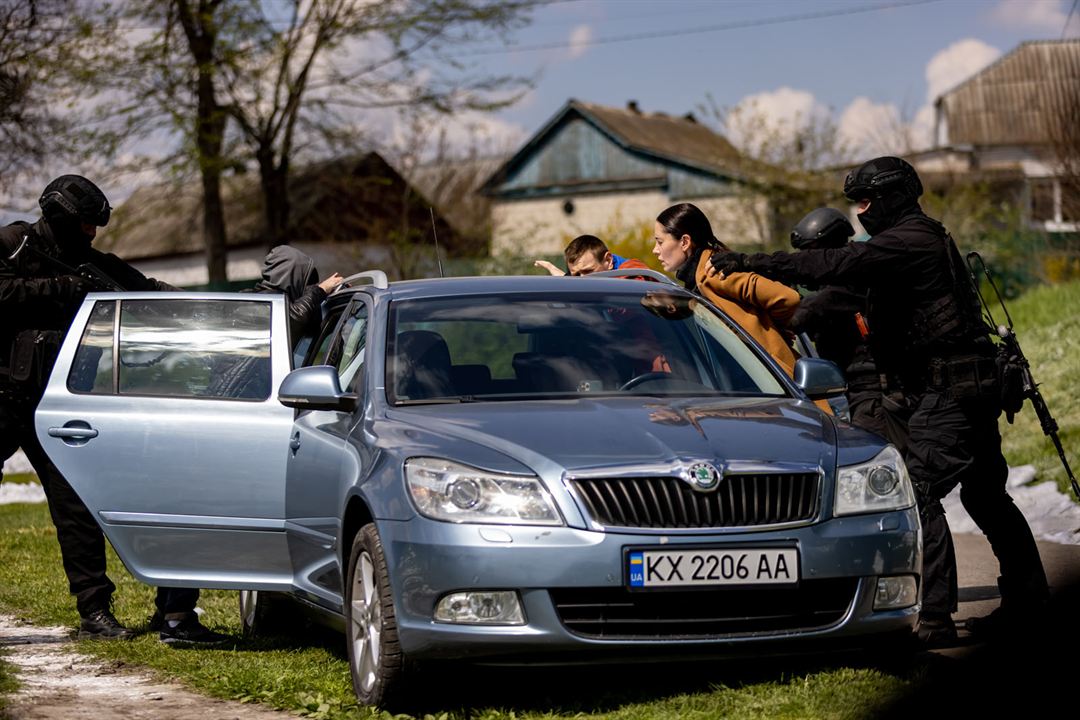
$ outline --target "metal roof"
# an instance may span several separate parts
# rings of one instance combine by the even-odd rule
[[[947,124],[948,144],[978,146],[1043,144],[1049,142],[1049,131],[1056,114],[1055,108],[1060,108],[1068,94],[1080,92],[1080,40],[1032,41],[1026,42],[967,80],[938,98],[937,105],[941,117]]]
[[[628,108],[615,108],[571,99],[483,184],[481,191],[489,193],[518,167],[573,115],[582,117],[627,151],[652,157],[665,162],[691,168],[717,176],[739,178],[745,174],[747,161],[727,139],[699,122],[690,114],[675,116],[657,112],[643,112],[632,102]]]

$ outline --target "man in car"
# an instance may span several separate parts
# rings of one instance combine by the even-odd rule
[[[880,157],[865,163],[847,175],[843,194],[857,206],[860,221],[871,237],[869,241],[795,253],[754,254],[720,253],[714,256],[713,268],[722,274],[751,271],[786,282],[868,287],[870,340],[874,361],[902,402],[889,409],[890,440],[901,449],[917,495],[924,536],[924,582],[920,638],[930,644],[949,643],[957,634],[950,614],[956,611],[958,591],[954,547],[940,500],[959,484],[963,505],[987,537],[1000,565],[1001,606],[987,617],[970,620],[967,627],[975,636],[994,637],[1018,633],[1039,617],[1048,597],[1047,581],[1035,541],[1026,520],[1006,491],[1007,467],[996,422],[1001,410],[991,330],[982,319],[976,292],[953,240],[942,224],[924,214],[918,202],[923,187],[914,167],[898,157]],[[893,426],[907,425],[908,437],[893,437]]]
[[[103,253],[91,247],[98,228],[107,224],[112,210],[103,192],[89,180],[77,175],[64,175],[49,182],[39,200],[42,216],[36,223],[18,222],[0,229],[0,464],[22,447],[44,489],[59,542],[64,569],[81,618],[79,637],[127,639],[135,635],[111,613],[111,597],[116,587],[107,576],[104,536],[94,517],[42,449],[34,429],[34,411],[42,395],[64,335],[87,292],[102,289],[76,269],[88,264],[126,290],[173,290],[177,288],[145,276],[115,255]],[[198,589],[158,588],[155,615],[151,625],[165,642],[217,643],[227,638],[203,627],[194,611]]]
[[[581,235],[572,240],[564,250],[564,256],[569,274],[573,276],[581,276],[597,272],[623,268],[634,269],[648,269],[647,265],[641,261],[633,258],[624,258],[611,252],[602,240],[592,235]],[[533,265],[546,269],[553,277],[568,274],[547,260],[537,260]]]

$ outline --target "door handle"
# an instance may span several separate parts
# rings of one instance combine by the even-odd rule
[[[289,445],[292,451],[294,456],[299,449],[301,444],[300,435],[299,431],[296,431],[291,437]]]
[[[58,438],[69,439],[81,439],[86,440],[94,438],[98,436],[98,430],[88,427],[52,427],[47,430],[49,436]]]

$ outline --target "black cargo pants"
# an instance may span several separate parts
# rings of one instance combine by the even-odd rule
[[[940,617],[957,611],[958,594],[955,552],[941,500],[959,484],[961,502],[988,540],[1000,566],[999,582],[1003,606],[1036,607],[1046,600],[1048,593],[1047,581],[1035,541],[1027,522],[1006,491],[1008,468],[1002,453],[997,421],[1000,411],[995,401],[982,398],[952,399],[945,390],[929,390],[913,398],[904,436],[899,431],[895,407],[890,414],[890,439],[900,447],[918,498],[924,543],[923,592],[923,614]]]
[[[106,557],[104,536],[94,517],[43,450],[34,430],[33,418],[36,401],[17,388],[0,387],[0,466],[21,447],[37,474],[47,498],[50,514],[57,533],[64,570],[79,613],[82,617],[102,608],[108,608],[115,586],[106,574]],[[199,596],[199,589],[158,588],[156,606],[162,613],[175,614],[192,612]]]
[[[47,498],[50,514],[57,533],[64,570],[68,579],[70,592],[74,595],[81,616],[108,605],[115,587],[106,574],[106,559],[104,537],[96,521],[78,496],[45,454],[36,436],[33,425],[34,399],[20,395],[17,390],[9,394],[0,390],[0,458],[7,460],[21,447],[37,474]]]

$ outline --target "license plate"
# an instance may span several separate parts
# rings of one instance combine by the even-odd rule
[[[675,548],[662,550],[636,550],[628,553],[629,573],[629,586],[637,588],[726,585],[775,585],[798,583],[798,551],[794,548],[779,548],[761,549],[745,548],[725,550],[713,549],[697,549],[679,550]]]

